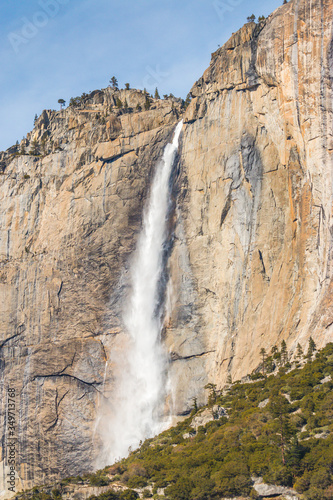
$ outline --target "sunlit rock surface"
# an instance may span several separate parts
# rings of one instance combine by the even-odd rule
[[[194,396],[204,401],[204,385],[211,381],[221,388],[230,374],[234,381],[249,372],[260,363],[259,351],[285,340],[291,352],[299,341],[304,348],[311,334],[319,347],[333,339],[332,269],[332,58],[332,0],[291,0],[258,26],[251,22],[234,34],[226,45],[213,54],[210,67],[192,89],[193,100],[186,112],[178,164],[173,177],[173,203],[169,225],[170,238],[165,326],[162,337],[170,354],[169,374],[172,390],[166,406],[178,415],[189,410]],[[97,432],[99,409],[104,398],[112,400],[115,379],[112,363],[105,366],[111,352],[122,352],[123,332],[121,313],[127,295],[129,262],[141,227],[143,205],[149,191],[153,169],[183,112],[178,100],[153,100],[150,110],[144,110],[144,92],[104,90],[92,93],[79,108],[43,113],[28,138],[27,152],[34,138],[40,143],[42,157],[14,156],[15,147],[0,156],[0,341],[0,411],[2,478],[8,437],[6,392],[9,386],[16,389],[18,453],[17,469],[24,487],[92,469],[102,446]],[[116,107],[116,96],[130,108],[131,112]]]
[[[221,386],[230,374],[233,380],[239,379],[259,364],[261,347],[268,351],[285,338],[289,350],[293,351],[299,341],[305,349],[311,334],[320,347],[333,339],[332,264],[332,89],[333,55],[332,32],[332,1],[299,1],[290,2],[276,10],[264,23],[248,23],[221,48],[213,54],[210,66],[192,89],[193,99],[186,113],[179,182],[177,237],[170,263],[174,306],[169,322],[168,344],[174,353],[173,374],[177,381],[178,402],[186,392],[190,406],[193,386],[182,383],[184,369],[188,379],[201,381],[203,367],[209,381]],[[189,359],[195,351],[198,357],[190,364]]]
[[[140,229],[143,205],[148,192],[154,167],[179,120],[179,103],[170,101],[153,101],[149,110],[144,110],[145,94],[132,90],[115,93],[134,110],[123,114],[115,106],[114,91],[109,89],[91,95],[82,107],[55,112],[43,112],[29,138],[31,144],[36,138],[40,146],[46,137],[45,157],[21,156],[11,159],[5,154],[6,167],[0,178],[0,364],[1,368],[0,425],[3,436],[0,451],[3,460],[8,440],[6,391],[8,387],[16,388],[16,434],[18,438],[17,469],[26,486],[71,474],[76,474],[92,468],[101,445],[94,431],[103,390],[108,397],[113,384],[112,365],[103,386],[106,362],[114,345],[121,343],[117,334],[122,330],[121,313],[127,281],[128,260],[133,250]],[[142,111],[135,110],[138,103],[142,106]]]

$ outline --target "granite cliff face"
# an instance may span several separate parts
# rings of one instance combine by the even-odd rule
[[[152,171],[179,118],[179,103],[175,101],[154,101],[148,111],[134,111],[137,105],[144,107],[144,93],[132,90],[115,92],[108,90],[90,95],[81,106],[57,112],[44,112],[27,138],[31,146],[35,138],[44,149],[42,157],[25,155],[11,158],[3,154],[4,171],[0,178],[1,229],[0,244],[1,263],[0,268],[0,361],[1,365],[0,428],[4,431],[1,444],[1,462],[5,457],[8,439],[7,404],[7,387],[16,388],[16,408],[18,447],[17,454],[18,472],[25,487],[71,473],[78,473],[93,467],[98,449],[93,447],[93,434],[102,392],[106,360],[121,328],[120,319],[129,257],[134,248]],[[125,113],[115,106],[116,96],[128,104],[129,111]],[[112,388],[112,370],[108,380]]]
[[[167,266],[169,278],[164,340],[170,355],[170,377],[173,388],[175,413],[187,411],[194,396],[204,399],[203,386],[210,381],[222,386],[228,374],[238,379],[259,365],[259,351],[285,340],[291,352],[299,341],[305,347],[311,334],[319,346],[333,340],[332,273],[332,81],[333,73],[332,0],[291,0],[259,25],[249,23],[232,36],[228,43],[212,55],[211,65],[192,89],[192,101],[186,112],[178,164],[173,177],[173,210],[170,222],[170,255]],[[143,112],[145,97],[141,91],[108,89],[89,94],[79,106],[58,112],[44,111],[26,142],[29,150],[36,138],[41,148],[41,156],[15,155],[15,147],[0,155],[0,367],[0,428],[4,430],[0,447],[3,477],[7,443],[6,392],[9,386],[17,389],[18,472],[24,487],[60,476],[79,473],[92,467],[101,447],[95,434],[98,409],[103,398],[111,398],[114,385],[112,365],[105,370],[111,352],[122,347],[123,327],[120,316],[128,284],[128,264],[140,229],[143,205],[149,190],[152,171],[182,114],[182,104],[176,100],[153,100],[150,109]],[[116,97],[129,105],[127,111],[116,107]]]
[[[263,347],[268,351],[285,338],[289,350],[293,352],[298,342],[305,348],[311,334],[320,347],[333,339],[332,278],[332,152],[332,78],[333,74],[332,1],[311,1],[295,0],[279,8],[263,24],[248,23],[213,55],[210,66],[191,90],[193,98],[185,116],[179,183],[177,237],[170,263],[174,301],[174,308],[169,321],[168,343],[176,360],[172,367],[180,400],[198,387],[205,373],[208,381],[223,385],[229,373],[235,381],[260,363],[259,351]],[[181,383],[185,369],[193,387]]]

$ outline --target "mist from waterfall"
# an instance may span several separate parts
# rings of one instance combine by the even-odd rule
[[[108,464],[128,455],[129,448],[134,449],[139,446],[140,442],[161,432],[166,426],[163,410],[167,389],[167,356],[161,344],[162,319],[159,310],[159,285],[163,271],[163,256],[167,233],[167,218],[170,194],[170,177],[174,163],[183,122],[181,121],[176,127],[173,140],[165,148],[162,159],[157,165],[148,202],[143,213],[143,225],[130,268],[131,291],[124,308],[123,320],[127,333],[127,345],[114,354],[115,378],[116,393],[112,402],[114,408],[113,415],[109,423],[108,444]]]

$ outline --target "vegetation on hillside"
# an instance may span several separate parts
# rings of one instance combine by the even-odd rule
[[[331,499],[333,494],[333,441],[332,436],[333,398],[331,377],[333,373],[333,344],[329,344],[312,360],[308,354],[305,366],[289,370],[282,364],[277,375],[263,376],[257,381],[246,383],[237,382],[218,396],[212,383],[208,388],[210,392],[209,405],[213,408],[217,404],[227,409],[229,418],[224,417],[210,422],[204,427],[199,427],[196,435],[190,424],[194,413],[186,420],[152,440],[147,441],[127,459],[111,467],[110,472],[119,476],[120,480],[132,488],[153,485],[155,494],[158,488],[165,488],[165,495],[172,500],[185,500],[189,499],[204,500],[226,496],[249,495],[256,496],[252,489],[252,476],[263,476],[264,482],[293,487],[307,499]]]
[[[280,350],[274,346],[269,357],[261,350],[262,360],[261,371],[255,370],[247,383],[235,382],[219,393],[213,383],[206,386],[209,392],[208,405],[203,408],[212,412],[212,420],[196,430],[190,424],[197,413],[203,411],[194,401],[192,413],[187,419],[153,439],[145,441],[139,449],[131,453],[129,457],[101,471],[82,478],[70,478],[62,482],[61,486],[73,482],[84,482],[97,486],[117,484],[129,489],[121,492],[109,491],[98,496],[92,496],[90,500],[120,500],[124,498],[134,500],[140,491],[144,498],[166,498],[170,500],[206,500],[239,496],[258,497],[253,488],[253,477],[261,477],[267,483],[293,487],[307,500],[327,500],[333,498],[333,381],[333,343],[315,354],[315,345],[311,339],[307,355],[303,355],[299,347],[296,352],[296,360],[291,367],[283,342]],[[216,411],[219,405],[226,409],[227,416],[218,417]],[[46,498],[34,495],[33,500],[48,500],[52,495]],[[267,373],[275,366],[276,370],[274,374]]]

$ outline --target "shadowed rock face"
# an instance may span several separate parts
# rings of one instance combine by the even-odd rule
[[[248,23],[213,55],[210,66],[191,90],[193,99],[186,113],[178,188],[182,194],[178,202],[178,236],[170,263],[175,305],[170,321],[169,343],[177,360],[171,369],[181,382],[183,369],[200,380],[204,371],[208,380],[222,386],[229,372],[236,380],[260,363],[259,351],[263,346],[268,352],[272,346],[286,339],[289,350],[294,351],[298,341],[306,348],[309,336],[313,335],[319,347],[333,339],[332,272],[332,2],[294,0],[276,10],[265,22],[258,25]],[[197,367],[189,364],[187,356],[195,341],[201,357]],[[193,389],[178,383],[178,393],[193,398]],[[180,271],[179,261],[187,263]]]
[[[18,453],[19,472],[25,487],[54,478],[82,472],[93,468],[100,443],[93,435],[102,390],[111,391],[113,386],[112,365],[103,388],[106,361],[115,342],[119,344],[122,334],[121,313],[123,297],[126,291],[128,260],[133,250],[140,227],[143,204],[148,192],[153,170],[179,119],[180,106],[177,101],[153,101],[150,111],[135,112],[136,104],[144,106],[145,98],[142,92],[132,90],[116,92],[133,110],[129,113],[123,113],[115,108],[115,93],[108,89],[91,95],[80,108],[43,113],[28,140],[37,140],[40,146],[44,141],[45,157],[35,157],[26,155],[10,158],[8,153],[1,156],[6,168],[0,179],[0,259],[0,360],[1,366],[0,429],[6,429],[6,392],[8,387],[16,388]],[[3,461],[8,435],[7,431],[2,438],[0,453]]]
[[[300,342],[305,348],[311,334],[319,347],[333,338],[332,273],[332,79],[333,75],[332,0],[294,0],[279,8],[262,24],[248,23],[214,54],[209,68],[191,90],[193,99],[186,113],[178,164],[173,175],[173,198],[170,206],[169,243],[165,248],[166,271],[160,290],[167,304],[163,338],[170,353],[170,378],[172,383],[174,412],[187,412],[195,396],[204,401],[203,386],[210,381],[222,386],[229,372],[235,380],[259,365],[259,351],[286,340],[290,351]],[[0,427],[3,431],[0,460],[4,460],[7,443],[6,388],[16,387],[18,454],[18,470],[24,487],[92,469],[102,444],[95,433],[98,409],[106,397],[111,401],[115,382],[112,364],[105,368],[111,352],[123,349],[124,335],[121,314],[128,287],[128,265],[140,229],[143,205],[149,190],[152,172],[182,112],[179,102],[154,100],[149,111],[135,112],[137,105],[144,107],[145,95],[134,90],[116,92],[109,89],[92,93],[79,108],[43,113],[27,141],[38,140],[43,156],[12,156],[16,147],[0,155],[0,317]],[[117,96],[133,110],[126,114],[116,108]]]

